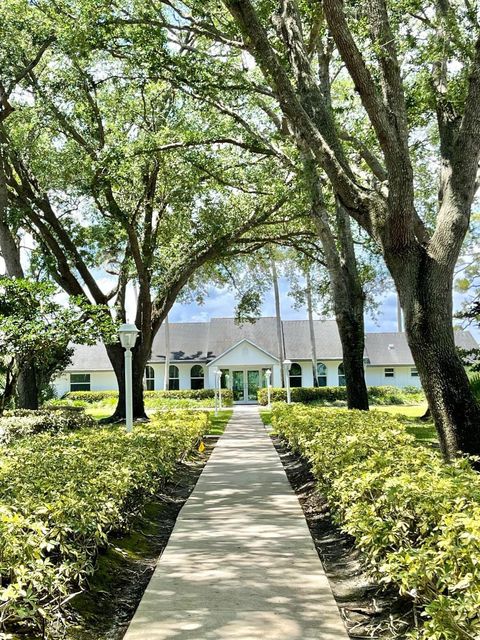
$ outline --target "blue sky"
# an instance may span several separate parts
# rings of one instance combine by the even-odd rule
[[[175,304],[169,316],[170,322],[196,322],[205,321],[213,317],[232,317],[234,313],[235,299],[231,291],[225,289],[211,288],[204,304],[200,306],[196,303],[182,304]],[[370,313],[366,317],[366,332],[388,332],[397,330],[397,308],[396,293],[387,290],[379,303],[379,308],[374,318]],[[282,318],[286,320],[293,319],[307,319],[306,310],[293,308],[293,299],[288,296],[289,285],[285,278],[280,278],[280,288],[282,303]],[[274,316],[274,305],[273,292],[269,292],[265,299],[262,310],[262,316]],[[458,293],[454,297],[457,309],[461,303],[461,297]],[[470,328],[476,337],[480,342],[480,331]]]

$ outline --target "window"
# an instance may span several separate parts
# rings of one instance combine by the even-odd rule
[[[412,367],[410,371],[411,377],[419,377],[418,371],[417,368],[413,367]]]
[[[346,386],[344,367],[343,363],[339,363],[341,364],[338,367],[338,386]]]
[[[154,390],[155,388],[155,375],[153,367],[149,366],[146,366],[145,371],[145,389],[149,391]]]
[[[170,365],[169,368],[169,387],[168,385],[169,390],[179,390],[179,371],[178,367],[174,365]]]
[[[290,387],[302,387],[302,371],[301,366],[297,363],[292,363],[289,374]]]
[[[90,373],[85,373],[83,374],[70,374],[70,391],[91,391],[90,378]]]
[[[395,372],[394,368],[385,368],[384,370],[384,374],[385,378],[394,378],[395,376]]]
[[[204,371],[202,365],[194,365],[191,369],[191,390],[201,389],[205,388],[204,387]]]
[[[321,362],[317,363],[317,375],[318,385],[319,387],[323,387],[327,386],[327,369],[325,364]]]

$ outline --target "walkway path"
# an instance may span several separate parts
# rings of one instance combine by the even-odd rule
[[[123,640],[343,640],[348,637],[313,543],[299,503],[288,482],[282,464],[260,419],[257,407],[236,407],[231,421],[215,448],[192,494],[180,513],[171,537]]]

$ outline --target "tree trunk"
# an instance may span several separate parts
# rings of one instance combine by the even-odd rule
[[[143,382],[145,367],[148,361],[149,354],[146,355],[146,351],[143,345],[136,345],[132,351],[132,383],[133,405],[133,416],[134,420],[142,419],[147,419],[144,403],[144,393]],[[117,405],[113,414],[108,418],[104,419],[104,422],[117,422],[124,421],[126,417],[125,402],[125,370],[124,365],[125,355],[125,349],[118,343],[111,345],[107,345],[106,350],[115,373],[117,381],[119,393]]]
[[[272,256],[271,263],[275,305],[275,309],[277,330],[278,349],[280,364],[281,385],[284,389],[285,385],[284,367],[283,363],[285,359],[283,335],[283,330],[281,318],[280,296],[279,292],[278,277],[275,260]]]
[[[21,363],[19,370],[16,387],[16,402],[18,407],[24,409],[33,409],[35,410],[39,408],[38,388],[35,364],[33,360]]]
[[[474,455],[480,455],[480,407],[471,390],[467,374],[455,346],[452,318],[452,269],[445,268],[428,256],[424,249],[406,257],[387,260],[398,290],[405,318],[405,328],[410,349],[434,420],[442,451],[446,459],[452,459],[461,451]]]
[[[165,362],[164,379],[164,383],[163,388],[165,391],[169,389],[169,379],[170,357],[170,342],[169,319],[167,314],[164,322],[165,326]]]
[[[363,360],[364,354],[364,293],[358,272],[349,216],[339,202],[336,203],[336,225],[337,239],[333,235],[324,202],[315,162],[306,159],[305,163],[306,173],[311,191],[312,205],[311,214],[324,251],[324,259],[330,278],[331,292],[336,319],[342,347],[343,361],[347,392],[347,404],[349,409],[369,410],[369,405]]]
[[[15,234],[7,223],[5,214],[7,209],[8,201],[8,196],[2,155],[0,155],[0,250],[5,263],[6,273],[11,278],[24,279],[24,272],[21,263],[20,249]],[[35,365],[33,360],[23,362],[17,359],[16,365],[18,369],[17,385],[16,389],[17,405],[19,408],[30,409],[38,409],[38,388],[35,369]]]
[[[319,387],[318,378],[317,359],[315,335],[314,327],[311,282],[310,270],[307,268],[306,275],[306,284],[307,312],[308,316],[311,350],[312,361],[313,383],[314,387]]]

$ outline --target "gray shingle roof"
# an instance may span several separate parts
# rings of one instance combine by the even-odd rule
[[[212,361],[244,338],[249,340],[265,351],[277,358],[279,353],[275,318],[270,317],[259,318],[255,324],[236,325],[233,318],[212,318],[210,322],[190,323],[170,323],[170,360],[176,362]],[[365,356],[371,366],[414,365],[407,342],[405,333],[378,333],[366,333],[365,346]],[[308,321],[304,320],[283,321],[285,356],[291,360],[307,360],[311,358],[311,352]],[[317,358],[321,360],[339,360],[343,357],[336,321],[332,320],[320,321],[314,321]],[[79,345],[75,346],[75,352],[67,371],[102,371],[112,370],[105,348],[100,342],[93,346]],[[165,329],[163,325],[154,340],[151,362],[165,362]],[[454,332],[457,346],[467,349],[478,348],[478,344],[469,331],[459,331]]]
[[[386,333],[379,332],[377,333],[367,333],[365,337],[365,354],[368,359],[370,365],[415,365],[407,342],[406,334],[390,332]],[[469,331],[456,330],[454,333],[456,346],[467,349],[479,348],[476,341]]]

